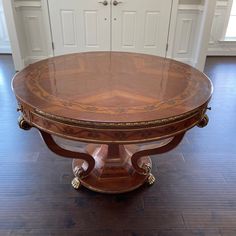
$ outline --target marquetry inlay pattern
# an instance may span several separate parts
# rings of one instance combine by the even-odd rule
[[[51,58],[31,65],[16,75],[13,81],[13,87],[21,113],[19,124],[20,128],[28,130],[32,127],[37,128],[49,149],[60,156],[74,159],[72,166],[75,177],[72,182],[72,186],[77,189],[82,185],[92,190],[105,193],[121,193],[133,190],[145,183],[151,185],[156,181],[151,172],[152,166],[150,155],[165,153],[175,148],[182,140],[186,131],[195,126],[202,127],[207,125],[208,119],[205,113],[212,94],[212,85],[210,81],[204,74],[189,66],[169,59],[141,54],[114,52],[93,52],[67,55]],[[51,134],[65,138],[90,143],[82,148],[78,148],[74,151],[64,148],[57,144]],[[146,143],[151,141],[159,141],[151,144],[134,145],[138,143]]]
[[[211,93],[211,84],[206,76],[189,66],[178,62],[163,58],[139,54],[123,53],[101,53],[94,53],[74,54],[50,59],[39,62],[28,67],[16,76],[14,83],[14,87],[17,91],[17,96],[31,105],[46,113],[57,116],[71,118],[81,120],[92,120],[100,122],[132,122],[154,120],[175,116],[188,112],[195,109],[209,100]]]

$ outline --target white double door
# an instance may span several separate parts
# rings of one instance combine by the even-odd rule
[[[52,0],[48,0],[52,34],[54,46],[54,51],[55,55],[59,55],[76,52],[93,51],[124,51],[144,53],[162,56],[165,56],[168,37],[169,24],[171,11],[172,0],[110,0]]]

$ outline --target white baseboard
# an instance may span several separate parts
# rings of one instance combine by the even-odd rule
[[[236,49],[234,50],[229,51],[216,49],[214,50],[208,50],[207,56],[236,56]]]
[[[234,41],[218,41],[218,42],[214,44],[210,44],[209,46],[207,55],[210,56],[236,56],[236,42]]]

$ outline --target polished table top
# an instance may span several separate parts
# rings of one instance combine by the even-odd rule
[[[74,158],[72,166],[75,177],[72,181],[72,186],[77,189],[82,185],[92,190],[105,193],[122,193],[134,190],[146,182],[151,185],[155,182],[155,177],[151,174],[152,164],[150,155],[160,154],[170,151],[179,144],[187,131],[195,126],[203,127],[207,125],[208,119],[206,112],[212,93],[212,85],[210,81],[204,74],[189,66],[169,59],[140,54],[115,52],[95,52],[66,55],[52,58],[30,65],[14,77],[13,87],[21,113],[19,120],[19,126],[26,131],[32,127],[37,128],[49,149],[58,155],[69,158]],[[64,147],[54,141],[53,135],[77,141],[83,141],[90,144],[72,150],[68,146]]]
[[[67,118],[74,120],[109,123],[110,122],[118,122],[125,123],[153,121],[179,116],[194,111],[208,102],[212,94],[212,85],[207,76],[192,67],[173,60],[159,57],[141,54],[117,52],[92,52],[88,53],[83,53],[66,55],[47,59],[28,66],[14,77],[13,88],[17,98],[20,102],[27,105],[30,109],[39,111],[60,118]]]

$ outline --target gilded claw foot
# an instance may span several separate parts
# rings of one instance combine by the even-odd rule
[[[154,175],[150,173],[147,179],[148,186],[149,185],[153,185],[155,181],[155,179]]]
[[[78,190],[81,184],[81,183],[78,177],[75,177],[72,181],[71,183],[74,189]]]
[[[145,175],[147,175],[151,172],[151,168],[152,168],[150,163],[147,164],[146,162],[142,167],[145,171]]]
[[[149,164],[145,164],[144,163],[143,168],[145,171],[146,172],[145,175],[148,175],[147,180],[146,180],[148,184],[149,185],[153,185],[155,181],[155,177],[154,177],[152,173],[151,175],[151,167],[150,162]]]
[[[78,190],[81,184],[81,182],[79,178],[81,177],[83,172],[84,172],[84,169],[82,167],[76,166],[73,170],[73,172],[75,176],[75,177],[72,181],[71,183],[74,189]]]

